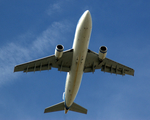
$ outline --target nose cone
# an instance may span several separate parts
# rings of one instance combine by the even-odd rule
[[[89,10],[86,10],[83,15],[85,19],[91,20],[91,15]]]
[[[78,26],[79,25],[83,23],[88,23],[92,25],[92,20],[91,15],[89,10],[86,10],[82,15],[79,20],[78,22]]]
[[[87,10],[83,13],[87,16],[88,15],[90,15],[90,11],[88,10]]]
[[[91,15],[89,10],[86,10],[81,17],[79,21],[80,26],[81,24],[86,27],[90,27],[91,29],[92,25],[92,20]]]

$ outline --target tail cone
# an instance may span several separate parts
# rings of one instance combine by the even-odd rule
[[[67,113],[69,110],[68,110],[65,108],[64,107],[65,113],[66,115]]]

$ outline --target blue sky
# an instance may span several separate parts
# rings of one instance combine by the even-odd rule
[[[56,1],[48,0],[0,0],[0,67],[0,120],[47,120],[51,119],[56,120],[60,119],[65,120],[77,120],[89,120],[93,119],[98,120],[150,120],[150,63],[149,65],[150,55],[149,53],[150,49],[150,1],[146,0],[118,0],[114,1],[108,0],[87,0],[78,1],[74,0],[54,0]],[[66,73],[60,72],[53,68],[52,70],[26,74],[21,72],[13,73],[14,66],[26,62],[54,54],[55,47],[58,43],[64,45],[66,51],[72,47],[76,25],[80,17],[86,9],[90,10],[92,18],[93,25],[89,48],[97,53],[100,46],[104,45],[108,47],[108,52],[107,57],[130,67],[135,70],[135,75],[134,77],[126,75],[124,77],[117,75],[102,72],[98,70],[94,73],[84,73],[81,86],[75,101],[78,104],[88,109],[88,114],[86,115],[69,111],[66,116],[63,112],[59,112],[44,114],[44,109],[47,107],[62,101],[62,95],[64,91],[66,77]]]

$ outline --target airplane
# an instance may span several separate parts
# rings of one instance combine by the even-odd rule
[[[78,92],[82,79],[83,72],[84,73],[91,72],[95,72],[96,69],[101,69],[101,71],[106,72],[122,75],[124,76],[125,74],[134,76],[134,69],[130,68],[126,66],[116,62],[110,59],[106,58],[107,51],[107,47],[105,46],[101,46],[98,53],[91,51],[88,47],[90,39],[92,27],[92,20],[91,15],[89,10],[86,10],[80,18],[77,25],[75,34],[74,39],[74,41],[72,49],[71,49],[64,51],[64,46],[60,44],[56,46],[55,53],[56,54],[43,58],[39,59],[29,62],[15,66],[14,71],[15,72],[22,71],[27,73],[28,72],[33,72],[45,70],[50,70],[52,66],[54,68],[58,68],[58,71],[68,72],[67,73],[65,88],[65,92],[63,94],[63,101],[59,103],[52,106],[46,108],[44,112],[45,113],[59,111],[63,111],[64,109],[65,115],[69,110],[72,111],[87,114],[87,109],[75,103],[74,101]]]

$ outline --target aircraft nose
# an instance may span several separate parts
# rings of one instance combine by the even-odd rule
[[[90,12],[91,11],[87,10],[86,9],[85,14],[90,14]]]
[[[78,28],[79,28],[84,26],[86,28],[90,28],[91,30],[92,26],[92,20],[91,15],[89,10],[86,10],[80,18],[78,22],[78,26],[77,24]]]
[[[84,14],[85,14],[85,18],[87,18],[91,19],[91,15],[89,10],[86,10]]]

